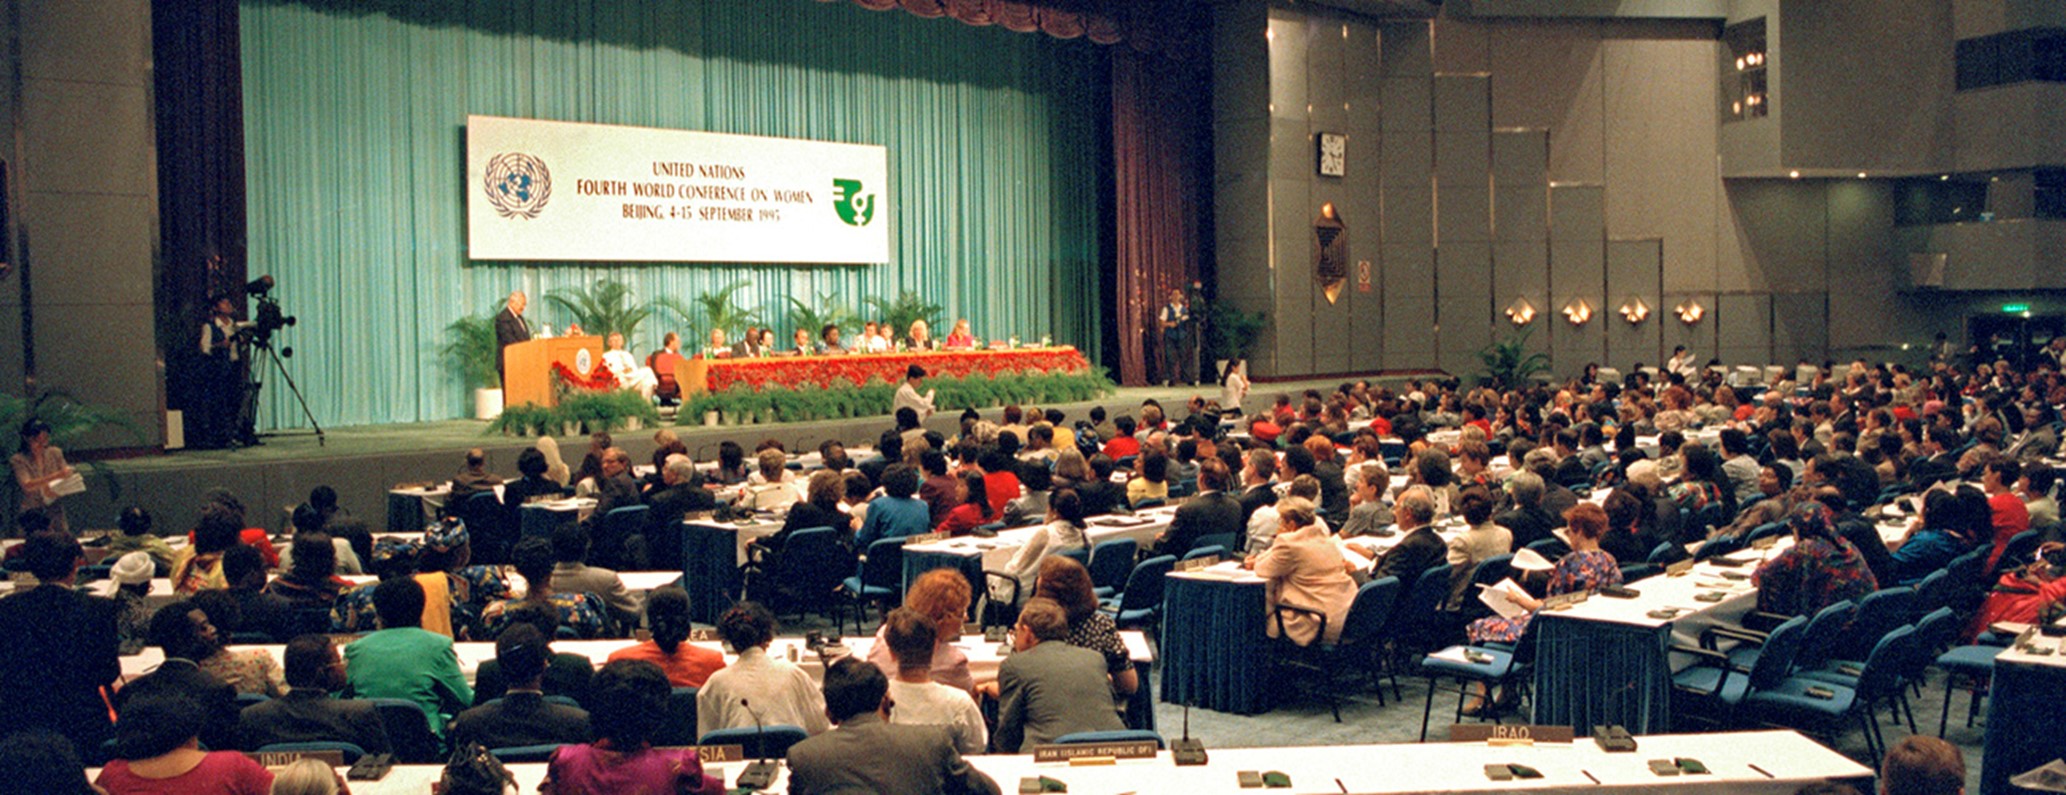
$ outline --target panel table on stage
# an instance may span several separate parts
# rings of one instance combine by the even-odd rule
[[[991,375],[1004,372],[1083,372],[1090,366],[1082,354],[1070,346],[1039,347],[1030,346],[1013,349],[912,352],[818,356],[780,356],[757,358],[706,358],[701,355],[678,360],[675,374],[686,400],[707,391],[720,392],[739,384],[756,390],[771,384],[794,388],[827,387],[839,381],[856,384],[877,380],[892,384],[902,383],[908,366],[918,364],[934,376]]]
[[[2057,725],[2060,693],[2066,693],[2066,639],[2036,636],[2029,643],[2035,652],[2019,648],[2005,649],[1996,656],[1987,700],[1981,775],[1980,795],[1996,795],[2017,791],[2008,781],[2013,777],[2066,755],[2066,734],[2042,728]],[[2066,618],[2057,623],[2066,627]]]
[[[969,763],[995,780],[1003,792],[1014,792],[1022,779],[1044,776],[1064,783],[1070,792],[1093,794],[1181,795],[1244,791],[1237,782],[1239,771],[1275,771],[1288,775],[1292,792],[1337,792],[1376,795],[1415,792],[1537,792],[1542,793],[1661,792],[1744,795],[1785,795],[1808,785],[1835,780],[1864,783],[1872,771],[1793,731],[1763,731],[1720,734],[1640,736],[1636,753],[1608,754],[1583,738],[1576,743],[1491,747],[1481,743],[1461,743],[1210,749],[1207,765],[1176,767],[1166,751],[1156,757],[1085,766],[1035,762],[1032,755],[988,755],[968,757]],[[355,795],[423,793],[440,777],[441,765],[397,766],[380,782],[352,782]],[[1712,773],[1661,777],[1651,772],[1647,760],[1678,756],[1699,759]],[[1485,774],[1486,765],[1524,764],[1541,772],[1541,779],[1492,781]],[[544,777],[544,763],[511,764],[520,792],[534,792]],[[706,772],[733,784],[744,762],[706,765]],[[766,791],[787,791],[786,765],[780,778]]]
[[[1000,644],[987,642],[980,636],[970,635],[953,642],[968,657],[971,675],[978,681],[994,680],[1005,655]],[[599,668],[606,663],[610,653],[638,643],[631,639],[557,640],[551,644],[556,653],[578,654],[588,658]],[[778,658],[791,659],[814,677],[822,677],[824,663],[817,654],[804,647],[805,639],[792,637],[773,640],[767,653]],[[494,642],[474,641],[452,644],[462,671],[471,683],[481,663],[496,657]],[[137,654],[120,658],[124,682],[147,673],[164,661],[162,650],[156,647],[148,647]],[[1154,652],[1140,631],[1125,631],[1120,634],[1136,666],[1144,669],[1154,662]],[[852,655],[865,659],[875,642],[872,634],[838,639]],[[232,645],[231,650],[254,649],[263,650],[284,664],[284,646],[276,644]],[[698,641],[690,644],[721,652],[725,651],[720,641]],[[736,655],[726,653],[727,664],[736,659]]]

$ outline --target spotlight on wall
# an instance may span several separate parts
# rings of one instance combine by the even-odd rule
[[[1536,315],[1536,309],[1524,298],[1518,298],[1504,310],[1512,325],[1519,326],[1525,326],[1532,322]]]
[[[1644,321],[1651,312],[1651,308],[1639,297],[1631,296],[1620,305],[1618,311],[1625,320],[1632,325],[1638,325]]]
[[[1704,315],[1704,308],[1695,300],[1689,299],[1680,303],[1674,308],[1674,312],[1683,324],[1690,326],[1698,322]]]
[[[1592,306],[1582,298],[1573,300],[1565,305],[1562,311],[1568,322],[1574,326],[1582,326],[1590,320],[1594,311]]]

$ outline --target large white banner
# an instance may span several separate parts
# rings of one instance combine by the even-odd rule
[[[889,261],[887,155],[883,146],[470,115],[467,130],[468,257],[478,260],[672,261],[871,264]]]

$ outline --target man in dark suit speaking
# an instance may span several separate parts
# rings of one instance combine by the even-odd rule
[[[522,290],[511,292],[503,311],[496,314],[494,322],[497,342],[496,364],[498,376],[506,384],[505,362],[504,353],[506,348],[513,344],[527,341],[532,338],[530,327],[522,315],[527,305],[527,296]]]

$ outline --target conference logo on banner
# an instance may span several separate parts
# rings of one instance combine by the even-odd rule
[[[733,262],[816,264],[875,264],[889,261],[889,223],[877,223],[887,214],[887,148],[873,145],[471,115],[467,129],[468,254],[474,260],[533,260]]]

